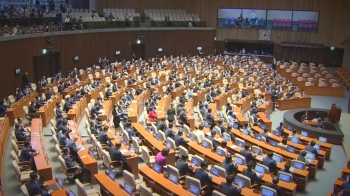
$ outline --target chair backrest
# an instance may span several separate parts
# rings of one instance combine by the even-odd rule
[[[202,142],[208,143],[207,144],[207,148],[209,149],[213,149],[213,145],[212,141],[207,138],[204,138]]]
[[[225,138],[230,138],[230,142],[231,140],[231,138],[229,134],[225,132],[223,134],[224,139]]]
[[[166,140],[165,135],[166,134],[162,131],[158,131],[158,133],[160,136],[160,141],[163,142]]]
[[[243,165],[247,164],[246,163],[245,157],[239,154],[240,153],[236,153],[235,152],[234,157],[237,157],[243,160]]]
[[[133,189],[133,193],[136,189],[136,182],[134,178],[134,175],[128,171],[127,170],[123,170],[123,174],[124,182],[128,183]]]
[[[226,196],[226,195],[216,190],[215,189],[212,193],[212,196]]]
[[[152,196],[153,195],[152,190],[145,186],[146,185],[140,184],[139,191],[140,189],[140,196]]]
[[[244,187],[249,188],[251,188],[251,182],[250,178],[242,174],[238,174],[237,173],[236,178],[242,179],[240,180],[244,180]]]
[[[87,195],[87,193],[84,186],[80,181],[79,179],[75,179],[75,183],[77,188],[78,195]]]
[[[17,179],[20,179],[21,174],[20,169],[17,162],[14,160],[13,159],[12,164],[16,173]]]
[[[11,150],[11,155],[14,161],[15,160],[18,164],[19,162],[19,160],[17,155],[15,151],[13,150]]]
[[[216,126],[214,126],[215,129],[217,134],[220,135],[222,135],[220,127]]]
[[[136,153],[138,154],[139,152],[140,147],[138,141],[136,137],[132,137],[131,140],[132,140],[132,144],[134,148]]]
[[[190,128],[186,125],[184,123],[183,128],[184,126],[184,131],[185,135],[189,135],[191,131],[190,132]]]
[[[103,149],[102,146],[100,142],[98,142],[96,143],[97,147],[97,153],[100,158],[103,159],[103,151],[102,153]]]
[[[218,145],[217,150],[221,150],[223,153],[222,157],[223,156],[226,156],[227,152],[227,150],[219,146]]]
[[[11,142],[14,149],[17,154],[19,153],[19,149],[17,145],[17,144],[13,138],[11,141]]]
[[[281,171],[279,171],[277,175],[278,176],[281,174],[289,176],[290,182],[294,181],[293,180],[293,175],[292,174]]]
[[[215,168],[219,170],[220,172],[220,176],[226,178],[226,170],[220,166],[216,165],[213,165],[213,168]]]
[[[26,184],[22,184],[21,187],[20,186],[23,196],[29,196],[29,194],[28,190],[26,186]]]
[[[112,161],[111,160],[110,155],[107,151],[103,150],[102,149],[103,159],[102,157],[104,165],[108,168],[110,168],[110,165]]]
[[[183,155],[187,155],[188,156],[189,155],[188,150],[184,147],[180,145],[179,148],[179,153],[180,159]]]
[[[257,163],[256,165],[264,168],[265,171],[264,172],[265,174],[269,174],[269,168],[266,166],[262,164]]]
[[[303,168],[305,169],[306,168],[306,164],[304,162],[297,160],[292,160],[292,163],[291,163],[294,168],[295,168],[294,165],[295,164],[302,164]],[[299,169],[298,167],[297,169]]]
[[[61,164],[61,168],[63,172],[63,173],[67,175],[67,169],[68,169],[64,159],[63,158],[61,154],[60,156],[58,156],[60,164]]]
[[[265,195],[272,195],[270,194],[272,191],[273,195],[271,196],[277,196],[277,193],[275,189],[268,187],[264,185],[263,184],[260,188],[260,194]]]
[[[235,140],[235,145],[236,143],[237,147],[239,142],[243,144],[243,147],[245,143],[244,140],[241,139],[236,137]]]
[[[176,146],[175,142],[172,138],[168,137],[167,139],[166,137],[166,143],[167,141],[170,145],[170,149],[175,150]]]
[[[282,161],[280,162],[283,162],[283,157],[280,155],[276,153],[273,153],[273,157],[274,156],[280,157],[278,158]]]
[[[178,177],[179,180],[180,177],[179,170],[175,167],[171,165],[167,165],[167,172],[170,173],[171,173]]]
[[[196,186],[200,189],[201,189],[201,187],[200,180],[196,178],[188,176],[186,176],[185,179],[185,186],[188,190],[189,189],[191,184],[195,185]]]
[[[143,148],[142,146],[141,151],[141,157],[144,162],[148,165],[149,164],[150,158],[149,152],[147,148]]]

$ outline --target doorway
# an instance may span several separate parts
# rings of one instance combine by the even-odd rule
[[[51,54],[48,54],[34,57],[33,60],[35,67],[35,77],[36,81],[38,81],[44,76],[48,77],[52,77],[59,72],[60,68],[60,53],[55,53]]]
[[[145,44],[133,44],[132,47],[132,57],[134,57],[135,55],[136,59],[139,59],[141,57],[144,61],[145,57]]]

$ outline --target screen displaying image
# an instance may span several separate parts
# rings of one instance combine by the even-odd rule
[[[115,51],[115,55],[120,55],[120,51]]]
[[[15,69],[15,73],[16,75],[20,74],[20,69]]]
[[[241,16],[242,12],[242,9],[233,9],[227,8],[229,9],[224,8],[226,9],[218,9],[218,22],[217,26],[220,27],[228,27],[232,28],[236,27],[240,28],[239,22],[237,19]]]
[[[318,31],[318,24],[319,16],[319,12],[311,11],[293,11],[292,26],[292,30],[312,31]]]
[[[159,49],[156,51],[161,52],[163,51],[162,48],[157,48]]]
[[[79,60],[79,56],[74,56],[73,59],[74,61],[78,61]]]
[[[293,11],[285,10],[268,10],[267,13],[267,29],[289,30],[293,29],[292,28],[292,23]]]
[[[242,12],[243,19],[245,20],[245,27],[250,28],[266,28],[266,12],[268,11],[264,10],[248,9],[243,9]]]

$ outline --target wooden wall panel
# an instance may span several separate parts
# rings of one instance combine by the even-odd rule
[[[97,10],[102,12],[102,8],[132,8],[142,15],[145,9],[186,9],[188,13],[198,13],[202,21],[206,21],[208,27],[216,27],[217,23],[217,8],[223,7],[230,8],[282,9],[297,10],[305,10],[320,11],[319,25],[319,29],[318,33],[308,32],[282,31],[273,30],[271,40],[276,43],[287,42],[295,42],[298,40],[305,40],[310,43],[320,43],[326,46],[345,47],[339,44],[344,40],[350,38],[350,25],[347,25],[350,14],[348,10],[350,6],[350,0],[339,0],[335,1],[325,0],[242,0],[222,0],[218,1],[206,0],[170,0],[166,1],[158,0],[149,0],[145,1],[133,0],[103,0],[97,2]],[[253,40],[258,40],[258,30],[254,29],[241,29],[219,28],[216,35],[219,40],[230,39]],[[350,67],[350,54],[346,51],[344,58],[346,65]]]
[[[204,54],[210,54],[214,47],[214,38],[217,30],[151,30],[147,31],[130,31],[110,32],[88,33],[80,33],[69,35],[59,35],[53,37],[55,43],[54,46],[55,51],[60,53],[60,71],[65,75],[67,70],[72,70],[75,66],[79,69],[89,67],[96,63],[98,58],[106,56],[112,62],[123,59],[130,60],[132,56],[131,45],[136,43],[137,36],[141,33],[146,37],[141,39],[146,45],[146,58],[153,57],[157,55],[161,56],[196,54],[196,46],[202,46]],[[8,41],[3,41],[0,45],[0,58],[2,63],[0,75],[1,86],[0,99],[15,93],[15,87],[21,85],[21,80],[22,74],[26,71],[28,72],[31,82],[35,82],[35,68],[33,62],[33,57],[41,55],[41,52],[45,45],[47,37],[39,37]],[[21,68],[21,75],[14,76],[14,68]],[[163,53],[157,53],[157,47],[163,47]],[[119,57],[115,56],[115,50],[120,50],[121,54]],[[79,56],[79,61],[73,62],[73,56]]]

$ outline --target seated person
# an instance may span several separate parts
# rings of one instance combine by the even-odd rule
[[[315,128],[319,128],[323,129],[324,128],[324,124],[322,123],[321,119],[318,119],[318,121],[314,126]]]
[[[287,98],[289,99],[293,97],[293,93],[292,90],[289,90],[289,91],[286,95]]]
[[[278,176],[276,176],[272,178],[272,183],[267,183],[266,186],[267,186],[275,190],[276,190],[277,194],[277,196],[283,196],[281,187],[280,187],[277,185],[279,181],[279,180]]]
[[[294,137],[298,137],[296,130],[292,130],[292,134],[288,135],[288,140],[290,140]]]
[[[231,175],[227,175],[226,180],[226,182],[222,182],[220,185],[220,192],[228,196],[231,196],[242,195],[240,194],[242,190],[242,186],[240,183],[237,188],[236,186],[232,184],[234,180],[234,177]]]
[[[287,139],[285,138],[283,138],[281,142],[277,144],[280,146],[284,148],[285,149],[286,149],[288,145],[287,144]]]
[[[0,102],[0,117],[1,117],[5,116],[5,112],[8,108],[8,107],[2,99]]]
[[[71,98],[68,98],[67,96],[64,106],[64,110],[67,114],[69,110],[73,108],[72,105]]]
[[[244,168],[242,174],[250,178],[251,182],[251,186],[252,185],[256,182],[255,181],[259,180],[259,179],[255,171],[252,170],[254,163],[251,161],[250,160],[247,164],[247,168]]]
[[[180,176],[183,176],[187,174],[188,173],[192,173],[194,172],[194,168],[189,165],[187,161],[188,161],[188,155],[183,155],[176,161],[175,166],[178,169]]]
[[[21,142],[28,140],[29,138],[27,133],[22,131],[20,128],[21,127],[17,124],[15,124],[15,132],[16,140],[19,141],[23,141]]]
[[[36,113],[38,109],[35,107],[35,99],[34,102],[33,100],[29,106],[29,108],[28,113],[33,115],[33,117],[39,117]]]
[[[122,145],[120,142],[117,142],[115,145],[108,148],[111,160],[112,161],[119,161],[122,166],[123,170],[130,170],[128,166],[128,163],[126,162],[126,158],[130,157],[132,155],[124,155],[121,151],[120,149]],[[119,166],[118,165],[118,163],[112,163],[113,167]]]
[[[109,127],[107,126],[105,126],[102,131],[99,132],[98,136],[98,140],[101,144],[102,145],[109,145],[109,141],[116,139],[112,137],[109,137],[107,134],[107,133],[109,129]]]
[[[310,119],[309,118],[307,110],[303,116],[302,114],[301,121],[303,121]]]
[[[202,161],[201,163],[201,167],[196,169],[195,169],[194,173],[194,177],[198,179],[200,182],[202,187],[212,182],[212,178],[206,171],[208,167],[208,163],[206,161]]]
[[[226,175],[235,175],[237,173],[238,169],[238,168],[237,164],[236,164],[234,159],[232,159],[232,155],[229,153],[227,153],[227,154],[224,161],[222,162],[221,167],[223,167],[225,169],[226,173]]]
[[[96,101],[93,106],[91,108],[91,116],[96,115],[96,116],[100,114],[102,114],[102,112],[98,110],[101,108],[98,107],[98,103]]]
[[[244,156],[247,163],[254,160],[256,156],[256,154],[251,152],[250,149],[250,144],[246,143],[244,146],[244,149],[241,150],[240,153],[243,157]]]
[[[166,158],[170,151],[170,149],[166,148],[165,148],[160,152],[158,152],[155,158],[155,163],[159,165],[160,167],[161,165],[161,172],[162,174],[164,170],[164,166],[165,168],[167,164]]]
[[[30,196],[34,195],[37,196],[37,195],[44,196],[50,196],[53,191],[51,190],[47,191],[47,192],[42,190],[42,188],[45,188],[45,184],[39,184],[39,180],[40,178],[37,172],[32,172],[29,174],[30,180],[26,183],[26,187]]]
[[[131,122],[127,122],[125,125],[125,131],[128,133],[129,137],[129,138],[136,137],[137,137],[137,133],[135,132]]]
[[[153,122],[151,123],[156,122],[157,118],[157,116],[156,112],[155,112],[153,107],[151,107],[148,113],[148,122]]]
[[[273,152],[268,152],[267,156],[263,158],[263,160],[262,164],[268,167],[269,168],[269,172],[272,173],[274,173],[275,172],[277,168],[277,164],[275,160],[273,158]]]
[[[280,125],[275,129],[281,133],[281,136],[285,135],[284,134],[284,129],[283,124],[281,121]]]
[[[165,138],[171,137],[170,138],[174,139],[175,135],[175,132],[173,130],[173,123],[169,123],[169,127],[167,129],[166,127],[165,134]]]
[[[181,146],[179,145],[185,146],[189,141],[190,140],[186,140],[182,137],[183,133],[182,131],[177,131],[179,132],[175,135],[174,139],[176,146],[177,147]]]
[[[75,160],[71,158],[70,153],[70,149],[68,147],[64,147],[62,150],[62,157],[64,160],[66,164],[66,166],[70,169],[68,169],[70,173],[75,173],[75,178],[80,178],[83,169],[82,168]]]
[[[318,155],[318,150],[314,147],[316,144],[316,142],[312,140],[309,145],[308,144],[305,148],[305,150],[312,153],[316,155]]]
[[[268,133],[268,129],[266,128],[265,127],[264,132],[257,134],[260,136],[264,137],[266,142],[267,141],[269,140]]]
[[[291,164],[288,162],[287,161],[284,165],[284,167],[285,169],[280,170],[283,171],[283,172],[291,174],[293,178],[293,181],[296,182],[296,178],[293,172],[290,171]]]
[[[110,88],[108,88],[105,94],[105,99],[109,99],[110,95],[111,97],[113,93],[112,92]]]
[[[207,138],[212,142],[213,148],[213,149],[217,149],[216,148],[218,145],[216,140],[215,139],[216,132],[213,128],[211,131],[211,135]]]

